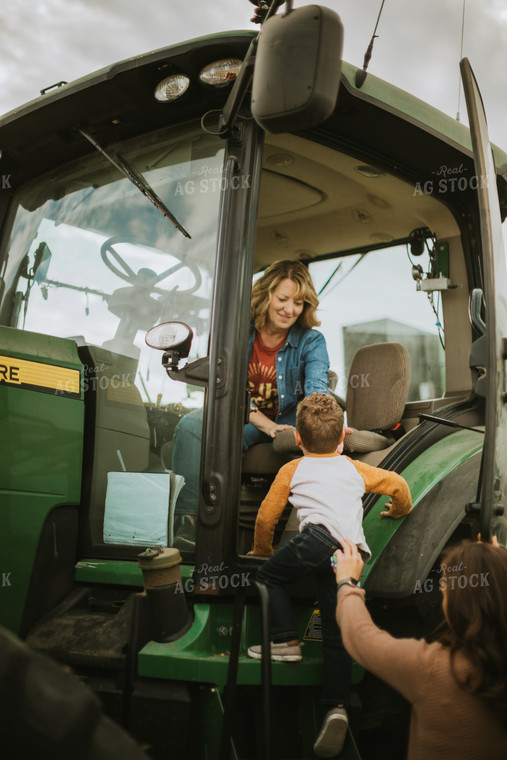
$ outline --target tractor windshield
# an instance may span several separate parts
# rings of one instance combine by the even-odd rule
[[[164,494],[173,471],[172,450],[174,432],[181,417],[192,411],[202,420],[203,389],[169,380],[160,365],[161,354],[146,347],[144,339],[147,330],[157,323],[172,320],[189,323],[195,333],[189,361],[207,355],[223,154],[223,143],[218,138],[187,129],[179,135],[158,133],[114,147],[114,154],[124,160],[190,233],[188,239],[125,177],[102,155],[95,153],[26,187],[18,199],[2,272],[5,288],[1,314],[3,324],[19,329],[76,340],[84,368],[85,409],[88,417],[86,455],[94,458],[88,499],[91,519],[91,546],[112,544],[166,542],[171,536],[145,535],[131,526],[127,531],[113,521],[111,536],[103,528],[105,506],[111,491],[112,473],[164,474]],[[129,483],[130,493],[141,493],[157,479]],[[115,488],[125,488],[127,477]],[[138,509],[133,498],[131,513]]]

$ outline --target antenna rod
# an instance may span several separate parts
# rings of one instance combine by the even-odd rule
[[[384,6],[385,0],[382,0],[381,7],[377,19],[373,34],[364,57],[363,66],[363,70],[356,72],[356,76],[355,81],[356,87],[360,88],[364,82],[367,74],[367,70],[372,54],[375,37],[379,36],[376,33],[382,12]]]
[[[466,0],[463,0],[462,22],[461,33],[460,59],[461,61],[463,57],[464,26],[465,24],[465,8]],[[461,77],[459,77],[458,86],[458,103],[456,119],[459,123],[460,120],[460,109],[461,87]]]

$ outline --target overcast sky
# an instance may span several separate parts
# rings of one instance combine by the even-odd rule
[[[0,115],[37,96],[40,90],[61,80],[71,81],[111,63],[187,39],[223,30],[257,28],[250,24],[253,6],[245,0],[96,0],[0,0]],[[467,120],[463,96],[459,96],[459,62],[461,47],[463,0],[385,0],[369,71],[427,101],[455,117],[459,107],[462,122]],[[466,0],[463,54],[470,59],[485,101],[491,139],[507,151],[507,6],[507,0]],[[381,6],[381,0],[324,0],[323,4],[337,11],[345,24],[344,59],[360,67]],[[295,8],[305,3],[295,0]]]

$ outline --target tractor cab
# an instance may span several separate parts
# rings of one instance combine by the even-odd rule
[[[109,713],[161,755],[170,749],[185,757],[222,756],[233,733],[239,757],[263,756],[257,735],[267,718],[258,711],[249,727],[234,709],[255,710],[263,679],[283,731],[275,741],[277,757],[307,757],[313,739],[321,673],[319,617],[312,583],[293,589],[298,625],[306,643],[304,663],[289,672],[276,662],[269,679],[244,651],[258,641],[264,617],[254,577],[262,559],[249,556],[257,511],[280,465],[301,453],[290,433],[242,451],[242,433],[249,409],[247,373],[251,286],[268,265],[285,258],[307,266],[320,300],[318,314],[330,359],[329,390],[344,408],[351,432],[344,441],[347,456],[400,473],[411,486],[413,513],[398,521],[379,517],[387,498],[371,494],[364,497],[364,529],[372,554],[362,577],[375,618],[398,635],[424,634],[439,616],[438,557],[445,545],[480,533],[507,541],[505,506],[506,274],[500,229],[506,212],[507,154],[489,145],[479,93],[467,60],[462,67],[472,130],[392,86],[341,61],[341,25],[335,14],[314,5],[277,15],[274,0],[260,30],[200,38],[127,60],[46,94],[0,119],[0,171],[16,179],[0,196],[0,394],[3,431],[0,470],[2,560],[13,583],[2,589],[2,624],[75,671],[99,694]],[[389,735],[403,736],[403,708],[358,668],[353,672],[358,704]],[[298,527],[288,505],[274,541],[286,542]],[[310,717],[295,728],[288,717],[297,710]],[[351,737],[346,756],[360,757]]]

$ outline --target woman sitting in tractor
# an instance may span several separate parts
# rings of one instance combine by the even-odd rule
[[[316,316],[318,298],[307,267],[298,261],[285,260],[272,263],[254,285],[252,292],[248,368],[248,385],[252,400],[249,421],[244,427],[243,440],[243,451],[256,444],[273,440],[280,431],[294,427],[298,401],[313,392],[328,392],[327,380],[329,361],[324,336],[314,328],[320,324]],[[173,545],[182,550],[193,549],[198,501],[199,470],[202,428],[202,410],[197,410],[183,417],[175,429],[173,461],[173,471],[184,476],[185,483],[177,502],[175,523],[176,537]]]

